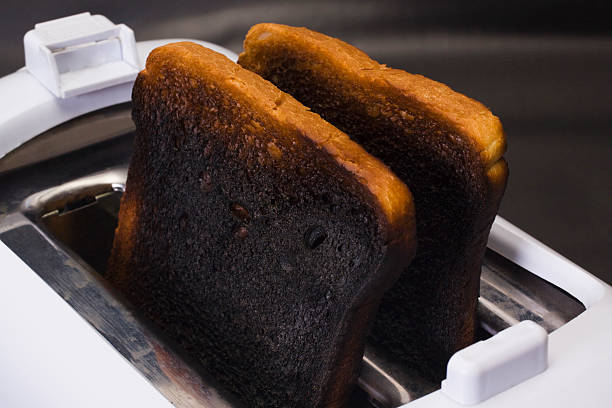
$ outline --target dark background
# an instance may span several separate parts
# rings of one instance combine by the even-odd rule
[[[105,15],[115,23],[125,23],[135,30],[137,40],[179,37],[195,38],[214,42],[239,52],[244,34],[256,22],[276,22],[305,26],[340,38],[357,46],[382,63],[433,78],[482,102],[501,118],[507,134],[509,148],[506,155],[511,171],[508,188],[500,212],[502,216],[591,272],[612,283],[611,227],[612,221],[612,54],[612,24],[604,3],[586,2],[396,1],[344,1],[308,2],[232,1],[216,2],[208,0],[182,2],[154,0],[129,2],[56,0],[27,2],[10,0],[4,3],[0,27],[0,77],[24,65],[22,35],[36,23],[84,11]]]

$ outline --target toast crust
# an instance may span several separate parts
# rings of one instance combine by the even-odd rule
[[[288,94],[281,91],[268,81],[230,61],[227,57],[194,43],[188,42],[178,42],[153,50],[147,60],[146,69],[140,73],[151,81],[163,80],[160,76],[160,70],[168,63],[174,64],[174,69],[181,70],[187,75],[195,77],[207,77],[225,84],[224,91],[231,93],[232,97],[256,107],[258,111],[269,120],[279,122],[289,129],[294,130],[330,155],[333,159],[350,173],[354,174],[371,194],[381,210],[389,227],[389,242],[402,241],[407,248],[413,246],[414,217],[412,203],[412,196],[407,186],[392,173],[386,165],[368,153],[344,133],[322,119]],[[402,228],[394,227],[402,224]]]
[[[245,51],[239,57],[239,64],[251,67],[253,71],[258,72],[257,66],[261,63],[256,60],[257,53],[253,51],[265,42],[266,47],[282,46],[288,43],[295,47],[306,49],[331,62],[340,81],[363,82],[381,91],[385,97],[396,97],[408,106],[414,105],[421,111],[427,112],[433,118],[443,121],[456,131],[470,139],[479,153],[486,168],[493,166],[502,157],[506,147],[505,136],[499,118],[494,115],[481,103],[455,91],[446,85],[417,74],[411,74],[402,70],[390,68],[373,60],[361,50],[338,39],[301,27],[294,27],[271,23],[261,23],[252,27],[245,38],[244,47]]]

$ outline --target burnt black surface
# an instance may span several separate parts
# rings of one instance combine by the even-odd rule
[[[120,219],[108,271],[109,277],[139,309],[204,365],[221,383],[240,395],[249,406],[266,407],[292,406],[297,407],[334,406],[347,397],[345,384],[356,381],[370,311],[374,309],[380,294],[379,282],[387,279],[380,269],[386,257],[385,236],[376,212],[357,183],[333,161],[299,136],[284,134],[284,127],[268,123],[264,131],[253,130],[252,122],[262,120],[252,107],[241,107],[223,92],[223,83],[216,83],[212,92],[206,79],[168,70],[160,77],[140,76],[135,87],[133,115],[138,128]],[[315,245],[305,245],[304,236],[314,229],[323,229],[326,239],[314,238]],[[213,109],[220,121],[200,120]],[[276,141],[275,154],[269,153],[268,140]]]

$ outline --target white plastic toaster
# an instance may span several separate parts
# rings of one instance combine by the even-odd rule
[[[125,25],[115,25],[103,16],[85,13],[35,25],[24,37],[26,67],[0,79],[0,407],[243,407],[134,309],[104,280],[105,262],[110,248],[129,161],[133,128],[129,104],[133,82],[152,48],[177,40],[135,42],[133,31]],[[456,353],[448,363],[446,379],[440,384],[428,384],[368,344],[351,407],[456,407],[611,407],[612,399],[612,288],[498,216],[490,232],[487,253],[483,262],[479,301],[480,341]],[[236,61],[237,54],[214,44],[193,40]]]

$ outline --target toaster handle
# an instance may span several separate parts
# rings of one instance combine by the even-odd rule
[[[26,69],[57,97],[62,99],[121,84],[134,81],[141,66],[138,55],[133,31],[124,24],[116,25],[102,15],[92,15],[88,12],[36,24],[34,29],[27,32],[24,37],[24,46]]]
[[[136,53],[130,51],[130,41],[134,40],[133,31],[124,25],[116,26],[102,16],[83,14],[40,24],[24,36],[27,66],[11,74],[0,78],[0,159],[8,153],[27,141],[56,126],[77,117],[100,109],[130,101],[132,87],[138,71],[142,69],[150,51],[157,47],[184,39],[168,39],[138,42],[132,47]],[[215,44],[196,40],[190,40],[221,53],[236,62],[237,54]],[[112,61],[112,57],[103,53],[116,54],[124,53]],[[90,28],[91,18],[96,18],[97,26]],[[101,44],[97,50],[95,44]]]
[[[441,382],[441,391],[452,400],[462,405],[471,405],[479,403],[526,380],[546,370],[548,365],[548,336],[546,330],[531,320],[525,320],[500,332],[488,339],[471,345],[455,353],[451,358],[447,367],[447,378]]]

